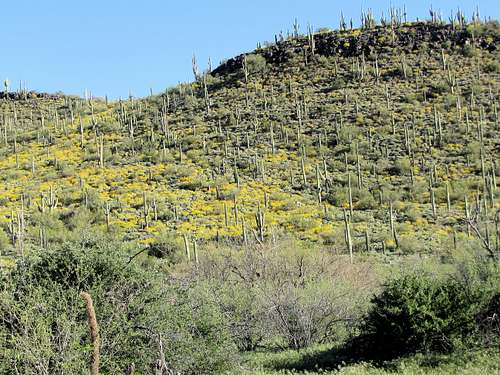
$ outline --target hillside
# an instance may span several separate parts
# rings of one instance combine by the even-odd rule
[[[446,245],[454,235],[456,241],[467,241],[466,200],[470,219],[479,212],[485,223],[494,217],[499,134],[497,105],[499,81],[498,45],[499,25],[493,22],[479,26],[456,27],[424,23],[319,33],[289,39],[227,61],[195,82],[169,89],[163,94],[142,99],[132,98],[115,103],[59,96],[13,95],[1,99],[2,158],[1,162],[0,221],[18,255],[30,243],[47,245],[64,237],[64,230],[88,223],[147,244],[155,241],[157,233],[185,234],[200,241],[229,239],[238,243],[291,232],[299,238],[327,244],[344,252],[344,208],[347,212],[355,252],[378,251],[427,252]],[[254,215],[262,213],[262,229]]]
[[[402,22],[402,13],[391,9],[392,19],[377,25],[369,12],[363,15],[363,28],[322,29],[302,36],[297,25],[293,33],[223,62],[212,71],[201,71],[194,57],[192,67],[195,80],[147,97],[117,100],[20,91],[0,92],[0,374],[87,374],[90,367],[93,374],[253,374],[303,373],[388,374],[489,374],[498,372],[500,284],[499,278],[500,214],[497,181],[500,144],[498,110],[500,79],[500,24],[496,21],[482,22],[477,15],[468,24],[460,13],[449,25],[434,16],[426,22]]]

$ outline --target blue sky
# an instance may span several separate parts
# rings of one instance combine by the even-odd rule
[[[110,0],[61,1],[51,0],[0,0],[1,25],[0,30],[0,80],[9,79],[13,88],[18,88],[20,80],[25,81],[28,89],[51,92],[62,91],[66,93],[82,95],[86,88],[96,96],[127,97],[130,91],[134,96],[148,95],[150,87],[156,93],[181,81],[192,80],[191,59],[194,52],[201,68],[205,67],[210,56],[215,68],[221,60],[255,48],[258,41],[273,40],[275,34],[292,28],[293,20],[297,18],[304,31],[309,23],[314,27],[337,27],[341,9],[348,20],[351,16],[358,24],[361,9],[372,8],[377,17],[392,4],[397,6],[405,4],[410,18],[427,18],[431,2],[423,1],[390,1],[280,0],[252,0],[244,1],[214,0],[210,1]],[[433,9],[440,9],[445,16],[458,6],[469,16],[478,4],[482,16],[498,19],[500,8],[498,0],[454,1],[432,1]]]

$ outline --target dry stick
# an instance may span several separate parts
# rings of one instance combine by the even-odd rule
[[[100,341],[99,330],[98,326],[95,312],[92,299],[89,293],[85,292],[81,292],[80,295],[84,300],[86,304],[86,309],[88,317],[88,324],[90,329],[91,339],[93,347],[93,354],[91,370],[91,375],[99,375],[100,351]]]
[[[164,345],[161,336],[161,334],[157,334],[157,343],[158,347],[159,357],[155,364],[154,368],[155,372],[155,375],[173,375],[178,374],[168,367],[165,356],[164,349]]]

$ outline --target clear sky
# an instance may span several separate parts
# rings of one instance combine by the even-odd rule
[[[127,97],[130,91],[134,96],[148,95],[150,87],[155,92],[163,91],[166,87],[192,79],[191,59],[194,52],[201,68],[205,68],[210,56],[214,67],[222,60],[255,48],[257,42],[271,41],[280,30],[286,31],[292,28],[295,17],[305,31],[309,22],[313,27],[338,27],[340,12],[359,23],[361,9],[371,8],[377,17],[392,4],[399,7],[405,4],[410,19],[426,18],[431,4],[445,16],[459,6],[469,17],[477,5],[482,16],[498,19],[500,8],[500,0],[452,1],[401,1],[279,0],[231,0],[191,1],[149,0],[136,1],[126,0],[86,0],[82,1],[44,0],[0,0],[0,81],[8,78],[13,88],[18,88],[20,80],[25,81],[28,89],[51,92],[62,91],[69,94],[82,95],[86,88],[96,96]]]

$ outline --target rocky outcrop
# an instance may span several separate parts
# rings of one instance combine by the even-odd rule
[[[57,94],[41,93],[35,91],[23,92],[22,93],[16,92],[8,92],[2,91],[0,94],[0,100],[12,100],[14,101],[19,100],[36,99],[40,99],[57,100],[63,97]]]
[[[365,30],[335,31],[318,33],[314,35],[316,55],[333,56],[337,55],[347,57],[366,55],[374,53],[382,53],[388,49],[396,48],[402,51],[419,50],[425,43],[430,48],[440,49],[455,46],[461,46],[474,43],[477,47],[493,51],[498,43],[497,38],[486,38],[482,36],[474,36],[465,28],[455,28],[451,25],[437,25],[424,22],[420,22],[395,28],[378,26],[372,29]],[[263,56],[268,64],[278,65],[287,61],[296,54],[303,54],[309,49],[308,38],[304,36],[294,39],[285,40],[271,46],[252,52]],[[234,73],[242,68],[243,54],[226,61],[213,71],[212,74],[219,75]]]

